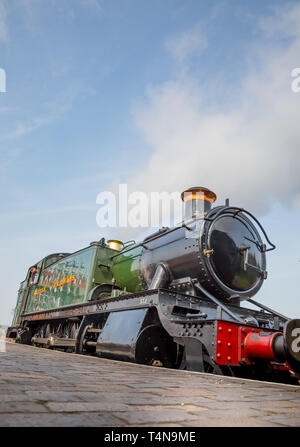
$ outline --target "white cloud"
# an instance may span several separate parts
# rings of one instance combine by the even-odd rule
[[[166,40],[165,46],[168,51],[177,63],[184,63],[188,58],[196,53],[198,54],[202,52],[207,46],[207,41],[205,36],[203,33],[200,25],[196,25],[193,29],[183,32],[178,35],[173,37]]]
[[[70,84],[68,88],[58,94],[56,98],[48,102],[41,104],[41,110],[40,115],[22,122],[17,122],[12,130],[9,131],[0,135],[0,141],[13,140],[28,134],[38,129],[43,126],[51,124],[63,118],[73,106],[76,100],[82,95],[92,94],[93,93],[92,89],[85,88],[79,84]]]
[[[48,124],[51,120],[50,119],[42,118],[35,118],[30,121],[26,122],[20,122],[16,124],[13,130],[5,134],[4,134],[0,137],[0,141],[11,140],[13,140],[20,137],[32,132],[33,131],[37,129],[44,124]]]
[[[291,39],[284,46],[276,41],[268,42],[261,40],[253,49],[253,63],[251,69],[239,88],[240,94],[240,103],[224,105],[219,98],[207,109],[207,91],[194,79],[182,77],[148,89],[146,94],[147,100],[134,110],[134,120],[143,137],[152,149],[152,154],[144,171],[130,180],[129,188],[133,190],[154,191],[179,191],[191,186],[206,186],[214,190],[222,201],[227,197],[232,198],[232,203],[246,207],[256,213],[263,214],[269,210],[269,205],[277,200],[285,204],[296,204],[300,191],[300,128],[299,124],[300,94],[296,94],[291,91],[291,70],[299,65],[300,43],[300,5],[296,5],[293,10],[284,10],[272,21],[272,25],[289,31]],[[191,48],[182,44],[184,50],[177,52],[179,62],[196,47],[191,39]],[[264,29],[270,31],[271,27],[265,20]]]
[[[259,20],[259,24],[263,31],[269,36],[276,36],[280,37],[284,36],[300,36],[300,10],[299,6],[293,6],[289,5],[284,9],[277,6],[275,15],[271,17],[264,17]]]

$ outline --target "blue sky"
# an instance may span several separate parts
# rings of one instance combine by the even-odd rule
[[[300,260],[299,238],[300,196],[299,160],[300,138],[299,113],[300,95],[291,91],[291,70],[300,66],[300,2],[271,1],[129,0],[0,0],[0,68],[5,69],[7,78],[6,93],[0,93],[0,209],[1,284],[0,323],[9,325],[19,283],[25,275],[27,267],[50,252],[72,252],[103,235],[109,238],[109,231],[98,228],[96,221],[98,192],[113,189],[120,182],[128,183],[130,190],[153,191],[173,191],[200,184],[212,188],[222,202],[228,196],[234,204],[246,207],[260,218],[278,249],[269,255],[269,276],[257,299],[292,317],[300,315],[298,283]],[[120,239],[130,236],[120,229]]]

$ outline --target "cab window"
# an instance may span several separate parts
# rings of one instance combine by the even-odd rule
[[[40,262],[40,263],[36,265],[31,267],[29,272],[29,276],[28,285],[31,286],[37,284],[39,280],[40,273],[42,262]]]

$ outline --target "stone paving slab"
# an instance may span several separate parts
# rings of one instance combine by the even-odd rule
[[[8,342],[4,353],[0,353],[0,426],[27,427],[49,426],[90,427],[100,426],[109,427],[227,427],[300,427],[300,387],[199,373],[151,367],[32,347]]]

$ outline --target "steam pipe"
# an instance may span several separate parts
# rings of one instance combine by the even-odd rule
[[[194,284],[194,287],[197,289],[208,298],[212,301],[218,306],[226,313],[232,318],[240,323],[244,324],[244,322],[241,318],[236,315],[225,306],[227,305],[225,305],[206,290],[199,284]]]
[[[169,284],[170,280],[170,273],[168,267],[163,263],[159,263],[156,268],[154,275],[148,288],[148,290],[156,289],[165,287]]]

